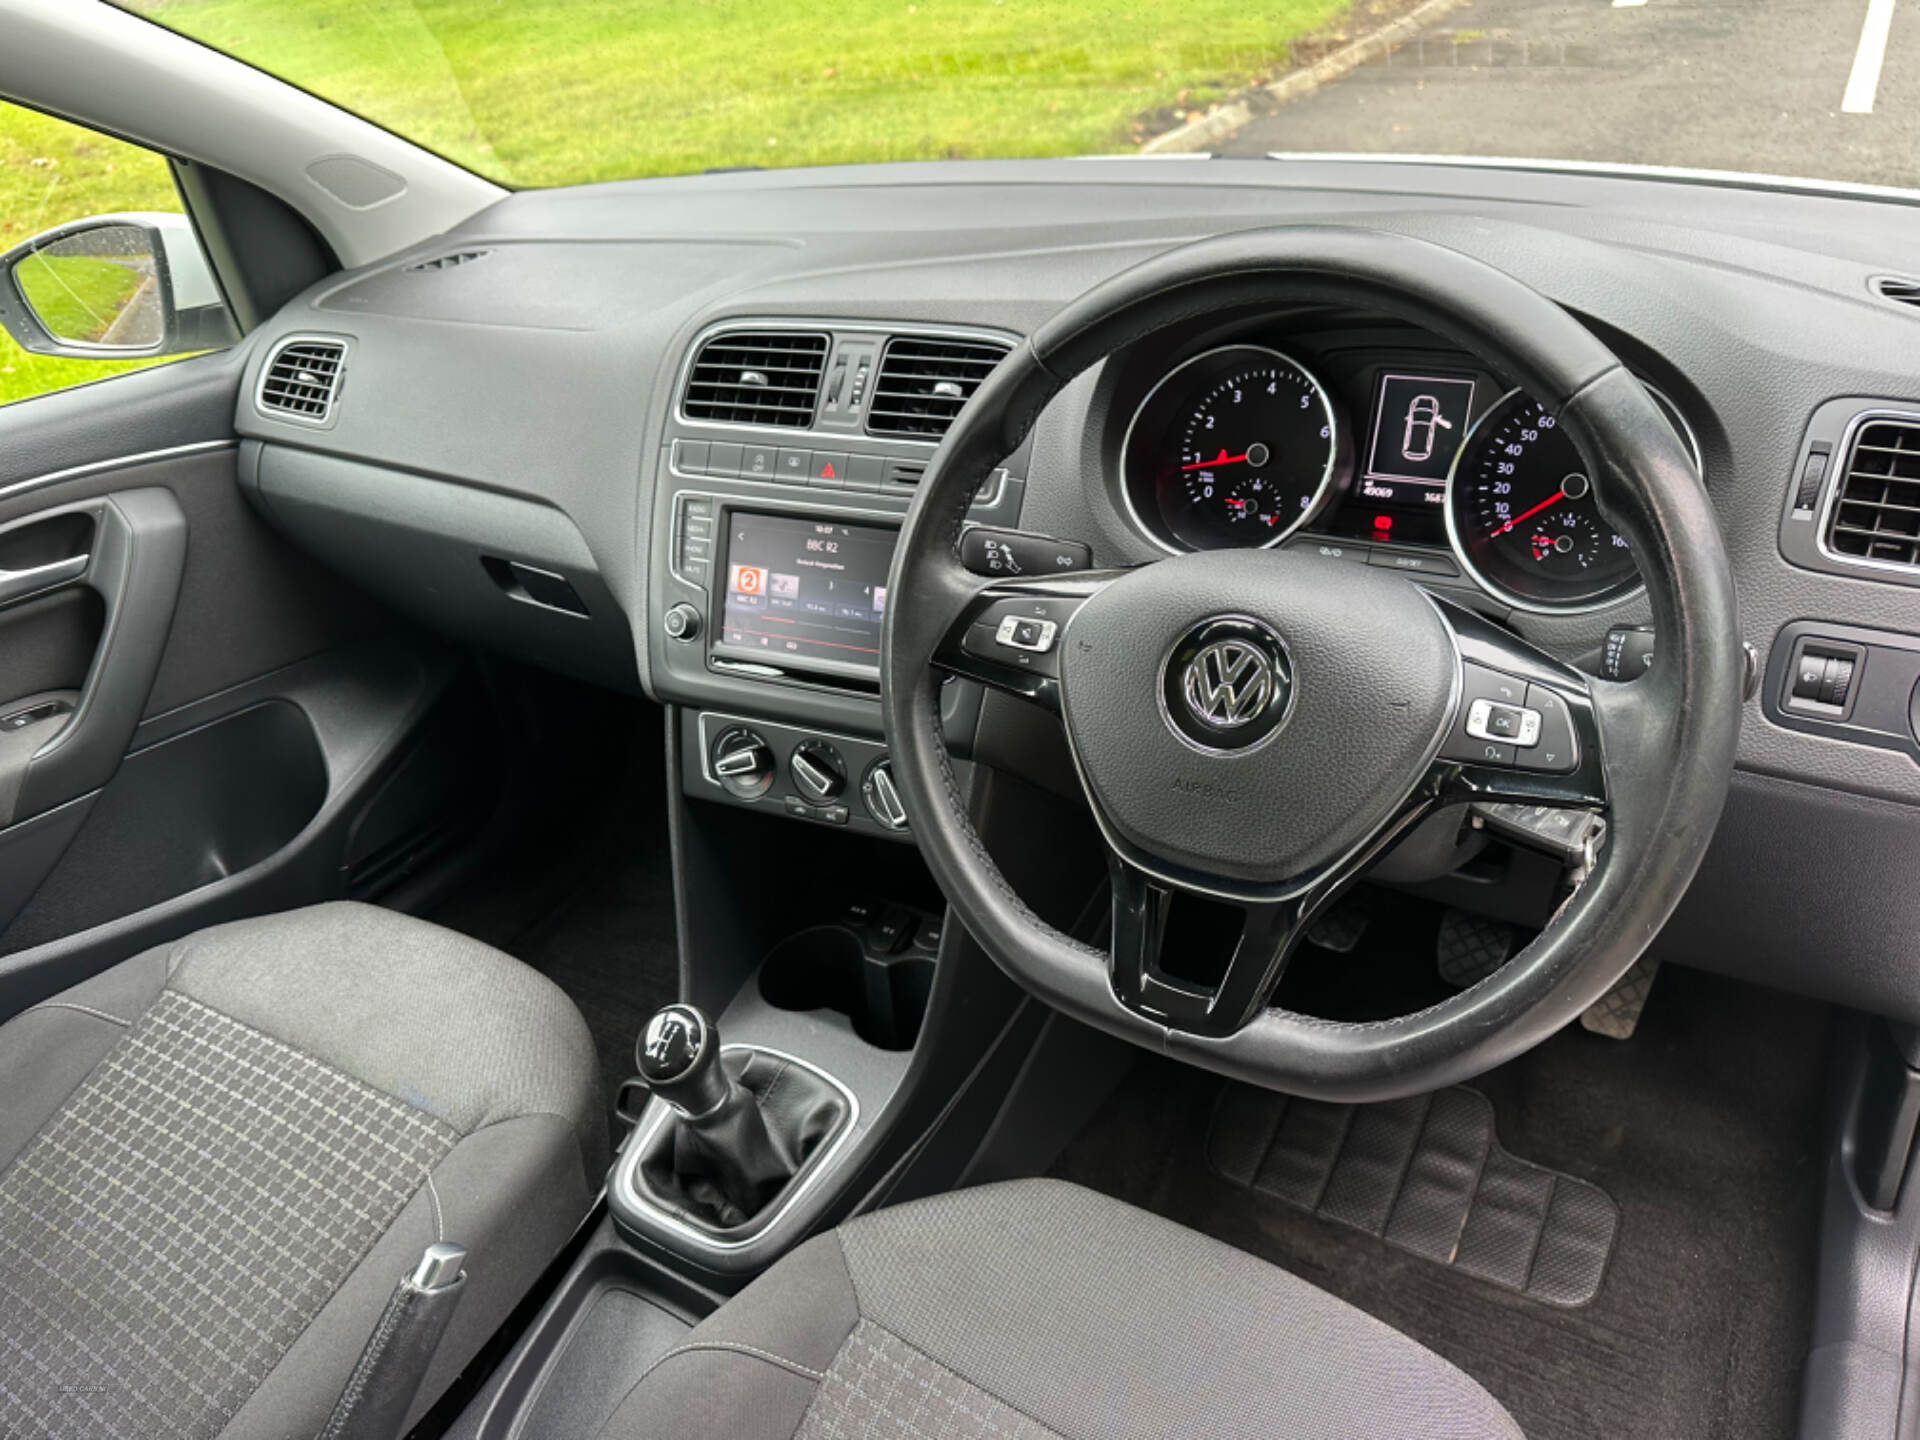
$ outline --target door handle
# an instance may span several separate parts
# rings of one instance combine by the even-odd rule
[[[25,596],[29,576],[35,592],[83,582],[101,597],[103,613],[99,642],[70,719],[30,755],[0,766],[0,830],[103,786],[117,769],[146,706],[168,638],[184,574],[187,540],[187,518],[170,490],[156,487],[117,492],[24,521],[22,527],[66,513],[91,515],[94,525],[88,554],[17,571],[0,571],[0,604],[10,597],[4,587],[15,581],[23,587],[14,598]]]
[[[82,554],[50,563],[19,570],[0,569],[0,607],[75,583],[85,575],[91,562],[90,554]]]

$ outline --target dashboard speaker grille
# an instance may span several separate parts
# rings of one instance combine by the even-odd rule
[[[1875,419],[1860,426],[1841,472],[1827,535],[1828,546],[1838,555],[1920,568],[1920,422]]]
[[[345,346],[342,342],[318,340],[295,340],[282,345],[268,360],[258,391],[257,404],[261,412],[322,424],[331,416],[344,366]]]
[[[815,333],[762,332],[730,332],[708,339],[696,355],[681,406],[687,419],[798,428],[809,427],[814,413],[829,346],[828,335]]]
[[[944,435],[967,401],[1008,351],[1007,345],[982,341],[896,336],[886,348],[869,405],[867,427],[871,434],[937,439]]]

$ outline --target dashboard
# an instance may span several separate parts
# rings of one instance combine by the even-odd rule
[[[1098,280],[1198,236],[1279,223],[1369,225],[1476,254],[1550,296],[1599,336],[1650,388],[1699,465],[1726,539],[1754,672],[1729,806],[1705,868],[1662,942],[1668,953],[1879,1012],[1920,1019],[1920,977],[1909,955],[1920,912],[1909,859],[1920,846],[1920,419],[1920,314],[1872,287],[1920,247],[1920,209],[1897,197],[1421,161],[1195,160],[994,162],[704,176],[512,195],[442,239],[318,285],[257,332],[237,416],[244,485],[269,520],[310,552],[435,629],[673,706],[680,787],[688,799],[911,842],[888,786],[876,649],[891,545],[947,423],[1001,356]],[[1605,486],[1524,388],[1432,327],[1386,319],[1358,297],[1288,310],[1251,303],[1118,352],[1061,390],[975,500],[960,546],[981,575],[1140,565],[1192,547],[1295,546],[1398,570],[1589,671],[1625,674],[1659,643],[1629,550],[1606,524]],[[942,721],[956,752],[1064,793],[1073,777],[1025,743],[1018,705],[956,681],[944,689]],[[284,344],[338,345],[346,378],[325,418],[296,420],[259,410],[256,383]]]

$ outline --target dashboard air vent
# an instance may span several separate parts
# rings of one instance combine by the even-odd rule
[[[1868,283],[1873,292],[1882,298],[1907,306],[1920,307],[1920,279],[1902,276],[1884,275],[1875,277]]]
[[[907,336],[891,339],[884,354],[869,407],[867,429],[872,434],[934,439],[942,437],[969,398],[1008,351],[1008,345],[992,342]]]
[[[1838,555],[1920,568],[1920,422],[1882,419],[1869,421],[1859,428],[1842,469],[1827,535],[1828,546]]]
[[[259,386],[256,406],[264,413],[321,425],[330,418],[344,369],[345,345],[337,340],[299,339],[283,343],[268,359]]]
[[[490,251],[484,249],[456,251],[416,262],[404,268],[409,272],[432,272],[453,269],[484,258]]]
[[[807,428],[812,422],[829,346],[826,334],[775,332],[730,332],[710,338],[695,356],[682,406],[686,419],[798,428]]]

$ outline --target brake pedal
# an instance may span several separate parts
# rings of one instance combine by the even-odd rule
[[[1341,954],[1351,953],[1361,941],[1367,928],[1369,917],[1364,907],[1349,900],[1340,902],[1320,917],[1309,927],[1306,937],[1308,942],[1322,949]]]
[[[1515,932],[1504,922],[1450,908],[1442,915],[1437,938],[1437,967],[1442,978],[1456,987],[1467,988],[1488,977],[1511,957]]]

